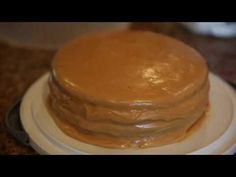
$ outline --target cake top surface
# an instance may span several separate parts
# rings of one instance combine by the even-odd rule
[[[136,104],[158,102],[165,102],[173,100],[173,97],[180,98],[193,93],[199,87],[203,84],[207,77],[207,67],[204,59],[193,49],[187,45],[170,37],[160,34],[144,31],[116,31],[114,32],[99,32],[85,35],[68,43],[58,51],[54,58],[52,67],[54,76],[58,81],[60,85],[73,94],[78,96],[111,102],[130,103]]]

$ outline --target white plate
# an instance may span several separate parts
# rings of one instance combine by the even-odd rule
[[[45,98],[47,97],[48,91],[47,80],[49,75],[48,73],[43,76],[31,86],[25,95],[21,103],[20,114],[22,123],[25,130],[29,135],[32,147],[41,154],[231,154],[236,152],[236,96],[235,92],[231,87],[218,77],[212,74],[209,75],[211,88],[210,89],[210,114],[201,127],[189,137],[180,142],[159,147],[135,150],[131,149],[127,150],[103,148],[81,142],[70,137],[63,133],[56,125],[49,114],[45,105]]]

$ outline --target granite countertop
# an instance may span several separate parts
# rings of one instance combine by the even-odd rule
[[[16,46],[11,46],[3,42],[0,42],[0,154],[38,154],[32,149],[20,144],[14,140],[11,135],[8,134],[5,127],[4,122],[5,115],[10,106],[17,100],[22,97],[27,89],[36,79],[49,70],[51,61],[55,51],[51,50],[29,49]],[[201,36],[194,34],[174,23],[136,23],[131,25],[131,29],[145,29],[170,35],[183,41],[198,50],[204,57],[207,60],[210,71],[217,74],[226,79],[236,83],[236,38],[222,39]]]

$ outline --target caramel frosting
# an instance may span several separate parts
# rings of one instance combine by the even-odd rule
[[[49,96],[50,104],[49,108],[53,115],[57,124],[64,132],[73,137],[85,142],[105,147],[117,148],[140,147],[146,147],[162,145],[168,143],[172,143],[180,139],[184,136],[189,128],[204,115],[208,102],[208,96],[209,86],[207,65],[201,55],[185,44],[172,38],[163,35],[150,32],[140,31],[117,31],[113,32],[102,32],[85,35],[67,44],[57,52],[52,64],[52,72],[49,82],[50,94]]]

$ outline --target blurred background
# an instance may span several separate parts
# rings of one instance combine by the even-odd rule
[[[136,25],[141,23],[115,22],[53,22],[24,22],[22,23],[9,22],[5,23],[0,23],[0,40],[10,43],[8,44],[18,45],[31,48],[52,49],[56,49],[62,45],[67,41],[87,32],[91,32],[104,29],[125,29],[135,24]],[[183,23],[178,23],[193,32],[201,35],[218,37],[223,38],[228,38],[236,36],[236,23],[216,22],[186,22],[181,22]],[[159,25],[167,25],[172,23],[148,23],[153,25],[152,28],[156,26],[156,30],[158,30]],[[143,23],[142,26],[149,24],[147,23]],[[171,24],[174,25],[174,23]]]
[[[36,22],[38,23],[30,22],[0,22],[0,154],[35,154],[33,150],[18,143],[7,133],[3,123],[5,114],[9,108],[16,100],[21,98],[27,89],[33,82],[50,69],[51,61],[57,49],[69,40],[86,33],[106,29],[120,29],[143,30],[149,30],[155,32],[166,34],[183,41],[200,52],[207,61],[210,71],[220,76],[233,86],[236,84],[236,23],[216,22],[200,22],[188,23],[184,22],[180,23],[162,22],[146,22],[142,23],[114,22],[93,22],[62,23],[56,22]]]

